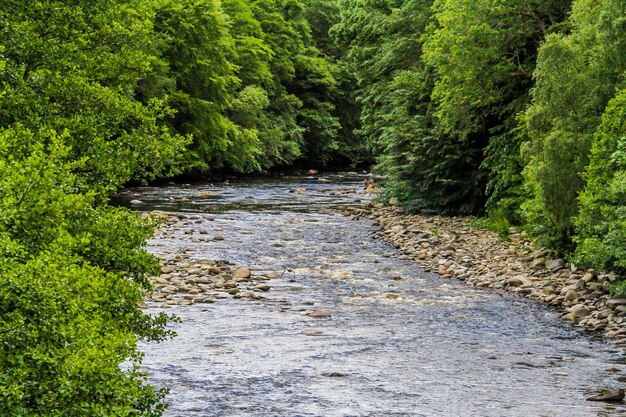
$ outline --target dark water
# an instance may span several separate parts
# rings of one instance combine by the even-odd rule
[[[171,387],[169,417],[222,416],[443,416],[626,416],[626,407],[586,402],[585,397],[602,389],[621,386],[620,375],[605,372],[622,360],[610,345],[559,321],[557,314],[543,305],[509,295],[473,288],[425,272],[414,263],[393,257],[399,254],[388,244],[370,237],[376,229],[369,221],[353,221],[332,210],[337,205],[360,204],[369,198],[364,194],[349,192],[346,186],[361,190],[363,178],[334,176],[331,183],[320,183],[316,178],[210,186],[177,186],[131,189],[121,197],[145,201],[139,208],[185,212],[190,216],[180,228],[150,242],[152,251],[163,256],[222,259],[260,271],[286,271],[282,277],[269,282],[272,288],[263,301],[248,301],[225,298],[213,304],[168,309],[184,321],[174,327],[180,336],[164,343],[142,345],[146,354],[144,365],[153,383]],[[303,314],[314,309],[324,309],[332,313],[331,319],[313,319]],[[224,236],[224,241],[203,241],[202,236]]]

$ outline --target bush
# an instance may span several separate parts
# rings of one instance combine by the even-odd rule
[[[0,409],[3,415],[20,416],[159,416],[164,408],[163,392],[146,384],[145,377],[138,369],[141,359],[136,347],[139,339],[160,340],[171,335],[165,328],[168,317],[164,315],[151,316],[142,312],[138,304],[150,288],[147,276],[158,271],[159,263],[143,247],[147,237],[153,234],[155,223],[123,209],[98,206],[99,196],[94,192],[84,192],[80,173],[84,172],[86,160],[72,160],[72,150],[64,143],[71,141],[68,132],[58,134],[50,128],[34,132],[17,125],[0,131],[0,300],[0,347],[3,353],[0,359]],[[124,362],[128,364],[125,370],[120,367]]]
[[[572,250],[572,241],[575,230],[574,224],[579,208],[579,195],[586,183],[581,175],[589,162],[589,153],[603,113],[626,69],[626,17],[626,5],[623,1],[609,0],[578,0],[574,2],[570,23],[573,29],[567,34],[550,34],[540,48],[537,66],[534,76],[536,85],[532,91],[532,103],[524,115],[528,135],[530,142],[525,144],[524,151],[527,161],[525,172],[526,183],[533,197],[525,206],[527,219],[533,231],[548,245],[564,251]]]
[[[604,115],[602,124],[598,130],[591,154],[589,166],[584,174],[587,184],[579,199],[581,209],[576,221],[578,234],[576,238],[577,247],[574,260],[584,266],[601,270],[615,270],[623,273],[626,272],[626,89],[622,89],[616,97],[610,102]]]

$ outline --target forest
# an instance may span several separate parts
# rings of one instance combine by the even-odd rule
[[[160,266],[144,247],[159,221],[109,204],[115,193],[130,182],[139,183],[179,176],[209,176],[214,172],[265,173],[300,165],[322,169],[373,165],[385,202],[393,201],[409,212],[483,216],[485,224],[505,236],[511,225],[526,231],[541,246],[558,252],[579,267],[623,274],[626,270],[626,3],[622,0],[141,0],[0,0],[0,347],[0,410],[13,416],[159,416],[163,413],[165,391],[150,386],[140,368],[139,340],[161,340],[173,335],[166,327],[172,316],[144,314],[138,304],[150,289],[149,278]]]

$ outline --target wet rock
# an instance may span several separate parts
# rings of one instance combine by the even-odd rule
[[[597,318],[600,319],[605,319],[609,317],[613,313],[611,309],[604,309],[597,314]]]
[[[557,297],[557,295],[555,294],[549,294],[551,295],[547,295],[544,299],[545,302],[549,303],[556,299]]]
[[[537,268],[545,265],[545,258],[538,258],[534,260],[533,260],[531,264],[531,266]]]
[[[625,396],[625,393],[623,389],[615,389],[587,398],[587,401],[592,401],[615,402],[622,402]]]
[[[136,199],[132,200],[130,202],[131,205],[139,205],[143,204],[143,201]]]
[[[266,284],[260,284],[253,287],[254,290],[266,291],[268,291],[270,290],[270,286]]]
[[[303,331],[302,334],[309,336],[323,336],[324,334],[322,331],[314,329],[310,329]]]
[[[331,317],[331,315],[328,311],[322,310],[314,310],[306,314],[308,316],[314,318],[327,318]]]
[[[178,290],[177,287],[171,286],[166,286],[162,288],[161,287],[160,292],[168,294],[174,294],[179,291]]]
[[[580,296],[578,292],[574,290],[571,290],[567,291],[564,297],[564,301],[566,301],[567,302],[576,300]]]
[[[249,278],[252,274],[249,268],[236,268],[232,273],[232,278],[237,279],[245,279]]]
[[[583,304],[577,304],[569,309],[569,312],[573,314],[576,319],[586,317],[590,314],[590,310]]]
[[[586,273],[581,279],[587,283],[588,283],[594,280],[594,275],[591,273]]]

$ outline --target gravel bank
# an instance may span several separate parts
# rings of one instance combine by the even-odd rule
[[[494,233],[471,225],[472,217],[451,217],[404,214],[400,209],[372,203],[363,208],[343,208],[343,212],[356,218],[366,217],[372,219],[381,229],[375,236],[390,242],[403,253],[400,257],[414,260],[425,268],[436,272],[443,278],[462,280],[470,285],[512,292],[524,297],[548,303],[563,312],[561,319],[595,331],[604,331],[617,345],[626,345],[626,296],[615,296],[609,293],[610,284],[619,278],[613,274],[600,274],[590,270],[581,272],[561,259],[552,257],[549,251],[537,249],[525,233],[513,232],[507,242]]]

